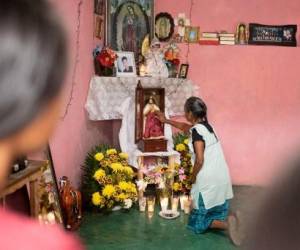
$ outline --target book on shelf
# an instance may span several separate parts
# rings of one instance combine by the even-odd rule
[[[220,41],[235,41],[235,37],[220,37]]]
[[[202,45],[219,45],[219,40],[199,40],[199,44]]]
[[[201,37],[200,36],[199,41],[219,41],[219,38],[214,38],[210,37],[210,38],[205,37]]]
[[[235,34],[233,33],[219,33],[219,37],[235,37]]]
[[[220,44],[223,45],[235,45],[235,41],[220,41]]]
[[[202,37],[205,38],[218,38],[218,33],[216,32],[202,32]]]

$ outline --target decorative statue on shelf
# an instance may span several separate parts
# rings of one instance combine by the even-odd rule
[[[148,51],[145,56],[146,60],[146,71],[149,76],[156,77],[162,77],[167,78],[169,74],[168,73],[168,69],[164,61],[164,55],[162,50],[161,49],[160,44],[157,38],[154,38],[151,43],[150,49]]]
[[[144,118],[144,131],[143,135],[144,139],[160,139],[164,138],[164,133],[162,124],[156,116],[155,113],[156,112],[160,111],[159,107],[157,106],[154,98],[152,94],[144,108],[143,112]]]
[[[236,41],[237,44],[241,44],[242,45],[247,44],[247,28],[246,24],[242,23],[237,26]]]
[[[73,188],[74,187],[71,187],[69,179],[65,176],[63,176],[60,180],[60,192],[62,203],[62,208],[66,218],[66,225],[67,229],[72,230],[76,229],[79,227],[82,216],[82,208],[81,210],[82,204],[81,193]]]

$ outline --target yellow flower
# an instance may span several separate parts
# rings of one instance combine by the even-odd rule
[[[187,139],[185,139],[184,142],[185,145],[188,145],[189,144],[189,140]]]
[[[116,192],[114,191],[116,191],[114,186],[109,184],[110,185],[107,185],[103,188],[102,193],[103,196],[109,198]]]
[[[96,192],[92,194],[92,203],[96,206],[102,205],[100,204],[103,202],[103,198],[100,194],[99,192]]]
[[[127,166],[126,165],[123,169],[125,173],[129,174],[127,175],[132,175],[134,172],[131,167]]]
[[[130,186],[127,182],[123,181],[121,181],[120,183],[119,181],[119,186],[121,190],[127,190]]]
[[[99,180],[104,177],[106,176],[106,174],[104,170],[102,169],[100,169],[95,172],[93,177],[95,178],[93,179]]]
[[[104,155],[101,153],[96,153],[94,156],[95,160],[100,161],[104,158]]]
[[[186,146],[185,145],[181,143],[182,144],[177,144],[176,147],[176,151],[177,151],[181,152],[186,150]]]
[[[135,194],[137,193],[137,190],[135,184],[130,182],[129,184],[128,182],[128,187],[127,191],[128,191]]]
[[[125,153],[121,152],[123,153],[119,153],[119,157],[123,159],[127,160],[129,156],[127,155],[129,154]]]
[[[113,163],[109,166],[112,168],[113,172],[117,173],[115,172],[121,172],[123,169],[124,168],[122,164],[120,163]]]
[[[178,191],[182,188],[181,187],[180,183],[175,182],[173,185],[173,189],[174,191]]]
[[[128,198],[128,196],[126,194],[122,193],[118,195],[117,198],[117,199],[121,200],[124,200]]]
[[[117,150],[115,149],[108,149],[106,152],[107,155],[110,155],[117,154]]]

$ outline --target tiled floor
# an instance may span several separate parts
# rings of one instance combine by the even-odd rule
[[[85,243],[88,249],[111,249],[134,250],[142,249],[143,250],[153,249],[176,250],[194,249],[209,250],[223,250],[236,249],[232,244],[224,232],[218,231],[210,231],[201,235],[197,235],[186,229],[188,216],[182,213],[180,217],[174,220],[167,220],[160,218],[157,214],[149,220],[146,213],[140,213],[136,207],[127,212],[114,212],[108,215],[87,213],[84,217],[83,223],[80,229],[79,233],[82,239]],[[231,204],[231,209],[234,210],[238,209],[244,211],[246,215],[250,210],[248,208],[249,201],[253,207],[261,191],[259,188],[244,187],[235,187],[235,197]]]

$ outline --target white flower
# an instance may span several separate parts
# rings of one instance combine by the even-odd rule
[[[131,199],[125,199],[124,202],[124,208],[126,209],[130,209],[133,203]]]
[[[143,180],[140,180],[136,181],[137,186],[139,191],[145,191],[145,190],[147,186],[147,182],[146,182]]]

